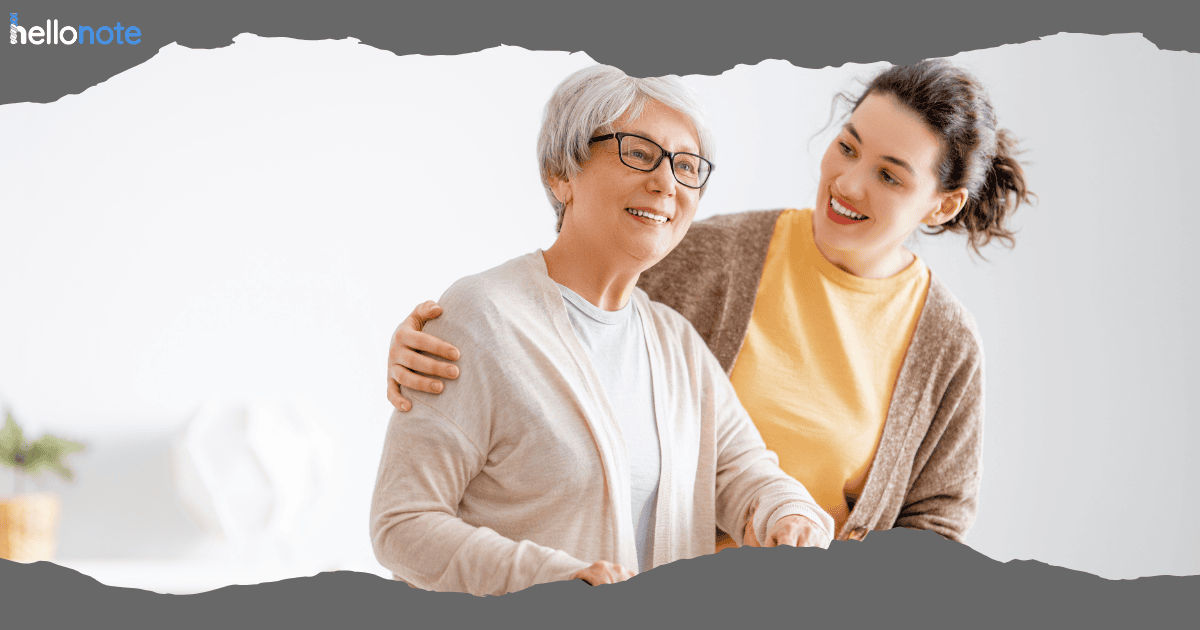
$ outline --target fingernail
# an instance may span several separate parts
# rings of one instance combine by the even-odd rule
[[[452,365],[449,369],[449,373],[451,378],[455,378],[459,376],[459,371],[457,367],[453,366]]]
[[[456,349],[455,349],[450,352],[451,357],[450,355],[451,360],[457,360],[460,358],[460,354],[458,350]]]
[[[432,388],[435,393],[439,393],[443,390],[442,389],[443,386],[441,382],[436,381],[432,384]]]
[[[409,411],[409,405],[405,403],[402,403],[400,407],[401,411],[405,412]]]

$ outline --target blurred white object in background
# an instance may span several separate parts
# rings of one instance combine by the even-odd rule
[[[228,544],[227,550],[243,558],[291,562],[306,560],[296,556],[306,536],[311,535],[330,518],[329,502],[333,473],[332,456],[329,438],[321,429],[320,414],[310,402],[300,399],[285,402],[269,398],[255,398],[248,400],[210,399],[183,428],[172,451],[173,473],[179,499],[206,530],[223,538]]]

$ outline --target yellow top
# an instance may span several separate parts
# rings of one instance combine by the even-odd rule
[[[833,516],[839,533],[850,512],[847,496],[854,500],[861,494],[882,433],[893,390],[931,281],[928,269],[919,258],[900,273],[885,279],[861,279],[826,261],[813,242],[812,210],[787,210],[780,214],[769,248],[746,338],[730,377],[741,400],[762,435],[767,447],[778,454],[782,469],[805,485],[819,505]]]

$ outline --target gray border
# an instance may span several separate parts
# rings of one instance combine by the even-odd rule
[[[897,530],[872,534],[863,543],[836,543],[829,549],[734,550],[662,567],[621,585],[592,588],[577,582],[544,585],[498,599],[421,592],[369,574],[342,572],[261,585],[229,587],[201,595],[171,596],[105,586],[86,576],[50,563],[23,565],[0,560],[0,619],[5,627],[35,627],[210,628],[220,625],[308,628],[343,626],[607,627],[626,624],[698,628],[825,623],[857,626],[1036,627],[1065,624],[1120,628],[1168,625],[1192,617],[1189,597],[1200,591],[1200,577],[1158,577],[1116,582],[1030,560],[999,563],[929,532]],[[1196,23],[1179,2],[1143,1],[1129,6],[1023,1],[971,5],[961,2],[827,3],[779,9],[765,2],[651,4],[624,0],[566,6],[558,2],[444,2],[379,8],[375,3],[310,1],[237,3],[226,0],[183,6],[146,2],[28,1],[10,4],[24,26],[55,18],[77,24],[136,24],[144,35],[137,46],[10,46],[0,41],[0,103],[49,102],[84,90],[146,60],[171,41],[192,48],[223,47],[238,33],[305,39],[355,39],[400,54],[458,54],[506,44],[537,50],[585,51],[593,58],[636,75],[717,74],[736,65],[776,57],[807,67],[886,61],[900,63],[1032,40],[1061,32],[1100,34],[1140,32],[1162,49],[1197,51]],[[619,24],[634,38],[655,42],[649,54],[625,49],[613,28]]]
[[[1173,622],[1194,617],[1193,598],[1200,588],[1200,576],[1164,576],[1114,581],[1033,561],[998,562],[930,531],[898,529],[872,533],[862,542],[834,542],[828,551],[816,548],[732,549],[709,556],[669,564],[616,585],[590,587],[579,581],[544,584],[498,598],[422,591],[371,574],[336,572],[251,586],[232,586],[196,595],[176,596],[105,586],[80,573],[46,562],[21,565],[0,559],[0,591],[5,627],[217,628],[226,626],[276,628],[386,627],[565,628],[662,627],[690,629],[818,626],[990,628],[1063,627],[1120,628],[1176,626]]]
[[[17,12],[21,25],[34,26],[54,17],[71,24],[139,26],[143,35],[138,45],[11,46],[0,40],[0,103],[51,102],[67,94],[76,94],[148,59],[172,41],[190,48],[226,47],[240,33],[313,40],[355,37],[364,43],[400,54],[450,55],[471,52],[504,44],[536,50],[586,51],[592,58],[640,76],[702,74],[717,75],[739,63],[754,64],[766,59],[784,59],[809,68],[884,61],[900,63],[1023,42],[1062,32],[1105,34],[1140,32],[1162,49],[1198,51],[1195,23],[1182,2],[1147,0],[1122,5],[1021,0],[975,5],[958,0],[930,2],[823,2],[779,8],[777,2],[750,1],[650,4],[644,0],[599,1],[571,6],[552,1],[487,2],[479,0],[379,6],[377,2],[350,0],[336,3],[307,0],[252,2],[217,0],[180,6],[161,1],[131,0],[99,3],[77,0],[12,1],[4,13]],[[624,46],[628,40],[654,43]]]

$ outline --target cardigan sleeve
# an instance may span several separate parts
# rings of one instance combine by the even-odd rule
[[[409,414],[392,413],[371,506],[370,532],[375,555],[382,565],[413,586],[438,591],[461,591],[477,595],[510,593],[540,583],[571,579],[572,574],[590,565],[563,552],[527,541],[516,542],[489,528],[470,525],[457,516],[457,507],[470,481],[482,470],[487,455],[450,420],[416,398]]]
[[[984,405],[983,385],[984,375],[982,354],[977,350],[957,366],[937,406],[937,410],[914,460],[914,476],[895,524],[902,527],[932,530],[949,539],[962,542],[976,518],[981,471]]]

